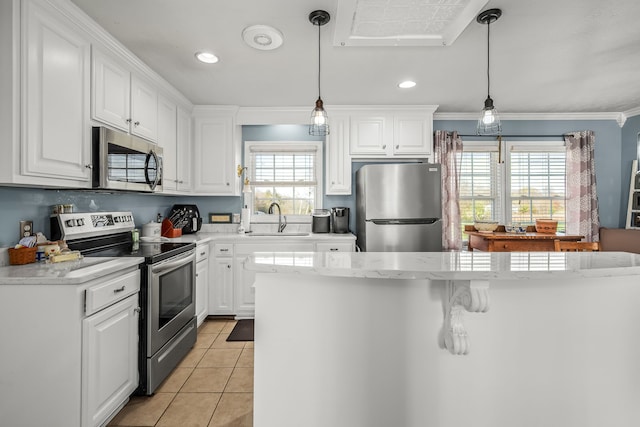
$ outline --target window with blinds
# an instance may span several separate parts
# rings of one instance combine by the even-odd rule
[[[460,206],[463,231],[465,225],[471,225],[477,219],[498,221],[503,224],[516,223],[524,225],[534,225],[536,218],[552,218],[558,220],[558,230],[565,230],[565,166],[566,158],[564,144],[560,142],[508,142],[501,148],[509,155],[501,157],[507,161],[500,163],[499,148],[497,143],[465,141],[463,152],[460,156],[459,186],[460,190]]]
[[[320,207],[322,174],[322,144],[305,142],[295,143],[245,142],[245,161],[248,165],[251,185],[251,209],[254,214],[268,213],[269,206],[275,202],[280,206],[283,215],[310,215],[313,210]]]
[[[510,151],[508,168],[509,166],[510,185],[507,204],[510,210],[511,221],[526,224],[534,224],[537,218],[550,218],[558,220],[558,229],[562,230],[566,229],[565,216],[565,166],[566,156],[565,151],[533,151],[525,146],[512,146]]]

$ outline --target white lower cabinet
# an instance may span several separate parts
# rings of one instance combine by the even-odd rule
[[[209,274],[209,243],[196,245],[196,255],[195,304],[197,320],[197,325],[200,326],[204,321],[208,315]]]
[[[138,266],[134,265],[96,279],[79,284],[67,284],[65,277],[43,276],[41,284],[0,285],[0,324],[7,326],[0,329],[1,355],[0,378],[0,426],[95,427],[105,425],[127,401],[138,385],[138,338],[140,274]]]
[[[111,306],[98,313],[83,320],[82,371],[83,404],[82,409],[83,426],[99,426],[112,415],[138,386],[138,295],[137,293]]]
[[[233,295],[233,279],[234,275],[233,266],[233,244],[225,243],[213,244],[213,251],[214,255],[211,259],[210,267],[212,280],[210,281],[209,300],[208,310],[210,315],[229,315],[234,314]]]

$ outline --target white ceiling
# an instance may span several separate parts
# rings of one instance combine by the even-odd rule
[[[441,46],[340,46],[351,21],[351,32],[391,38],[384,19],[399,19],[388,7],[401,3],[413,18],[422,7],[459,11],[494,8],[502,9],[502,17],[491,25],[491,94],[499,113],[544,113],[623,112],[640,107],[640,0],[501,0],[201,0],[71,0],[195,104],[217,104],[247,106],[313,106],[317,95],[317,29],[307,20],[311,10],[322,9],[331,13],[331,21],[321,28],[322,50],[322,97],[326,105],[438,104],[438,112],[478,112],[486,96],[486,26],[477,23],[474,16],[458,35],[444,34],[453,42]],[[242,29],[255,24],[269,25],[281,31],[285,40],[279,49],[268,51],[252,49],[242,41]],[[220,57],[218,64],[206,65],[195,61],[194,52],[209,49]],[[420,33],[415,19],[411,26],[406,20],[390,26],[412,34]],[[344,16],[357,9],[385,12],[371,20],[366,15]],[[408,90],[397,89],[397,83],[406,79],[417,81],[417,87]],[[424,33],[435,27],[424,24]]]

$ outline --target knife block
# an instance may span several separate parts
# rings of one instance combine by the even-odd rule
[[[182,229],[173,227],[173,223],[168,219],[164,219],[162,222],[161,229],[161,236],[169,238],[174,238],[182,236]]]

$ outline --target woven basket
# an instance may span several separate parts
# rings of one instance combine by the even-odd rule
[[[555,234],[557,230],[557,220],[545,219],[536,219],[536,225],[535,223],[536,232],[541,233],[551,234]]]
[[[26,247],[21,248],[8,248],[9,257],[9,261],[11,265],[21,265],[30,263],[34,263],[36,259],[36,255],[37,247],[28,248]]]

